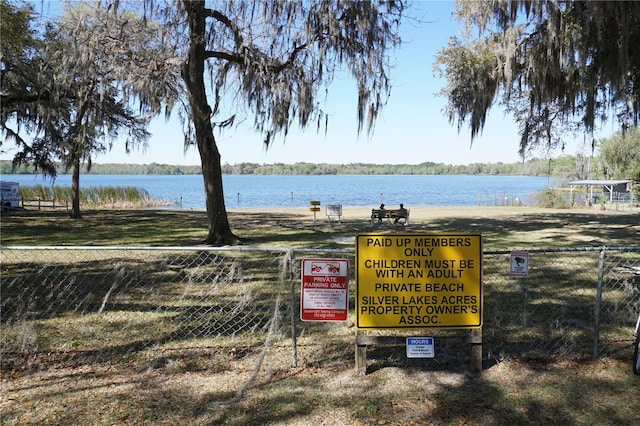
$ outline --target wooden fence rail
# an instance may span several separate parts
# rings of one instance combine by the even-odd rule
[[[31,207],[37,207],[38,211],[44,208],[51,208],[55,209],[60,208],[69,209],[69,201],[67,200],[60,201],[55,199],[30,199],[20,198],[20,205],[22,208]]]

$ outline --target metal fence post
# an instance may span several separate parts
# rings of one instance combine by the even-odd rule
[[[599,254],[598,269],[598,279],[597,286],[596,301],[594,311],[594,332],[593,353],[593,357],[598,358],[599,348],[600,320],[600,316],[602,299],[602,294],[604,278],[604,267],[605,255],[606,247],[602,247]]]
[[[265,351],[273,342],[274,327],[279,326],[286,341],[286,291],[290,296],[291,347],[289,367],[297,370],[297,324],[300,313],[301,266],[294,253],[320,253],[355,253],[350,249],[223,247],[54,246],[0,246],[1,301],[0,332],[3,337],[0,347],[0,358],[21,365],[22,358],[46,356],[53,366],[67,359],[66,343],[82,335],[79,350],[87,350],[81,355],[101,362],[119,356],[125,347],[132,353],[142,350],[155,351],[159,342],[178,343],[184,337],[202,339],[201,344],[214,354],[218,349],[210,347],[210,338],[219,339],[221,347],[237,344],[235,340],[224,341],[237,335],[247,336],[249,346],[257,348],[263,339]],[[538,253],[534,277],[540,284],[538,289],[510,279],[502,271],[505,258],[512,250],[485,251],[485,327],[489,332],[475,340],[478,367],[482,358],[481,343],[491,356],[570,356],[587,354],[591,344],[593,358],[628,353],[629,312],[637,309],[637,275],[632,274],[640,264],[640,246],[601,246],[530,249],[529,253]],[[369,336],[364,332],[356,332],[356,364],[361,375],[366,373],[367,345],[380,344],[382,336]],[[318,351],[324,350],[323,339],[334,339],[324,333],[330,326],[305,328],[320,335],[310,343]],[[32,326],[36,319],[55,331],[55,339],[42,339]],[[69,315],[69,324],[62,326],[57,319]],[[176,288],[166,293],[158,283]],[[277,274],[278,285],[266,287]],[[150,324],[135,331],[131,324]],[[594,260],[599,270],[594,278]],[[269,305],[276,306],[271,317]],[[140,308],[130,303],[138,299]],[[125,303],[132,309],[119,309]],[[105,329],[105,320],[113,325]],[[254,280],[256,267],[260,275]],[[600,350],[600,337],[605,347]],[[103,347],[105,341],[114,343]]]
[[[291,322],[292,346],[292,368],[297,368],[297,337],[296,322],[297,318],[296,299],[296,283],[297,285],[295,274],[295,252],[291,250],[289,258],[290,266],[290,278],[291,284],[290,288],[291,300],[291,310],[290,314]]]

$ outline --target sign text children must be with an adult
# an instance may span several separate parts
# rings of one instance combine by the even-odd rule
[[[395,234],[361,234],[356,237],[356,323],[358,328],[368,329],[437,328],[480,328],[483,322],[482,245],[481,234],[473,233],[447,234],[419,233]]]

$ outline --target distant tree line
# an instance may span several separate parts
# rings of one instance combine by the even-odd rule
[[[237,116],[249,123],[268,147],[278,138],[286,139],[292,126],[326,132],[330,118],[323,106],[337,74],[349,76],[356,89],[357,132],[371,135],[394,86],[389,52],[403,45],[405,19],[413,26],[426,22],[413,14],[408,1],[343,1],[331,2],[266,0],[259,2],[243,0],[223,2],[138,0],[61,2],[60,12],[38,17],[37,5],[21,0],[0,0],[0,153],[4,153],[4,143],[16,144],[13,165],[33,165],[39,173],[54,176],[61,170],[72,173],[72,218],[80,219],[80,174],[90,171],[94,158],[111,150],[116,139],[123,142],[127,152],[149,145],[148,123],[155,117],[177,115],[182,125],[185,146],[198,148],[202,167],[182,167],[156,164],[137,166],[104,165],[95,173],[199,173],[204,179],[208,232],[204,243],[217,246],[240,243],[229,226],[223,190],[223,173],[284,174],[348,174],[363,173],[551,175],[575,178],[631,178],[640,183],[640,138],[622,138],[601,149],[601,159],[578,155],[572,160],[535,160],[514,164],[476,164],[461,166],[426,163],[418,165],[243,164],[223,165],[213,129],[233,126]],[[567,135],[589,137],[612,116],[624,133],[640,122],[640,2],[568,1],[458,1],[454,18],[463,29],[440,49],[432,70],[446,82],[438,94],[448,99],[443,113],[459,131],[468,125],[472,141],[483,131],[490,108],[499,105],[518,128],[520,153],[522,159],[564,148]]]
[[[532,159],[524,162],[512,163],[475,163],[467,165],[452,165],[440,163],[427,162],[414,165],[406,164],[374,164],[364,163],[342,164],[310,163],[302,162],[291,164],[277,163],[273,164],[241,163],[232,165],[226,164],[222,166],[223,174],[234,175],[385,175],[494,175],[553,176],[574,179],[605,177],[603,172],[599,172],[600,159],[594,157],[584,158],[580,156],[564,156],[552,159]],[[154,163],[148,164],[98,164],[94,163],[90,171],[82,173],[91,174],[172,175],[201,173],[201,166],[171,165]],[[20,166],[13,170],[11,161],[0,161],[0,174],[36,174],[35,168],[26,165]],[[60,165],[60,174],[65,167]]]

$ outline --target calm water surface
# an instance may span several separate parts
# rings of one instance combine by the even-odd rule
[[[501,205],[519,202],[530,205],[532,195],[550,185],[549,177],[453,175],[326,175],[319,176],[244,175],[224,175],[223,180],[227,208],[307,207],[310,200],[319,200],[323,204],[341,204],[345,206],[366,206],[377,207],[382,201],[391,208],[403,202],[406,207],[416,206],[487,205]],[[205,209],[203,180],[201,175],[81,175],[80,187],[103,186],[132,186],[145,189],[153,198],[174,203],[183,208]],[[50,179],[28,175],[1,175],[1,180],[18,182],[22,185],[46,185],[71,186],[71,175],[59,175],[53,184]]]

